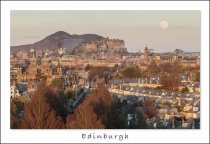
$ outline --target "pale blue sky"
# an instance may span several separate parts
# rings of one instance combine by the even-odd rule
[[[11,45],[17,45],[28,44],[36,42],[53,33],[61,30],[66,32],[70,34],[81,34],[92,33],[100,35],[106,37],[123,39],[129,51],[135,52],[139,50],[142,52],[147,42],[148,47],[153,49],[157,52],[172,51],[177,48],[182,49],[186,51],[200,51],[200,11],[136,11],[131,11],[11,11]],[[160,29],[159,24],[163,19],[169,23],[169,27],[166,29]]]

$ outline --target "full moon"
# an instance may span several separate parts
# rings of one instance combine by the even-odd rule
[[[168,27],[168,22],[164,20],[160,21],[160,28],[163,29],[169,28]]]

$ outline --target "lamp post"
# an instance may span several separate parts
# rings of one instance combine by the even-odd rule
[[[174,119],[174,112],[172,112],[172,128],[174,129],[175,128]]]

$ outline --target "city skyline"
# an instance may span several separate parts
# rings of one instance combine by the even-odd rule
[[[200,51],[200,11],[156,11],[151,11],[11,11],[11,46],[30,44],[36,42],[57,31],[61,30],[71,34],[84,34],[91,33],[100,35],[104,37],[123,39],[129,52],[135,52],[139,51],[143,52],[144,48],[146,45],[157,52],[172,51],[175,49],[182,49],[185,51]],[[165,23],[160,24],[163,20]]]
[[[13,17],[11,23],[12,40],[22,40],[25,42],[42,40],[36,43],[32,44],[14,47],[10,46],[10,93],[10,128],[13,129],[200,129],[201,120],[200,103],[201,98],[200,94],[201,90],[200,83],[200,60],[201,56],[196,44],[200,44],[199,27],[199,20],[195,18],[194,11],[28,11],[18,11],[17,13],[12,12]],[[13,39],[19,35],[19,39]]]

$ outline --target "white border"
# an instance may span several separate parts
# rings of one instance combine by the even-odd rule
[[[1,49],[1,102],[1,139],[3,143],[37,143],[41,142],[56,143],[81,143],[85,142],[92,143],[118,143],[122,142],[137,143],[137,142],[144,143],[167,143],[171,142],[176,143],[198,143],[209,142],[209,5],[208,1],[197,2],[188,2],[184,1],[174,2],[176,1],[166,2],[162,1],[134,2],[90,2],[85,1],[75,2],[47,1],[39,2],[41,1],[17,2],[12,2],[2,1],[1,4]],[[89,132],[93,132],[93,130],[10,130],[9,108],[10,110],[9,101],[9,75],[10,57],[9,53],[10,45],[10,10],[200,10],[201,12],[202,23],[201,40],[201,76],[201,111],[201,130],[99,130],[95,131],[97,134],[105,132],[108,134],[122,134],[126,133],[129,135],[129,139],[124,141],[114,140],[84,140],[80,137],[82,132],[88,133]]]

